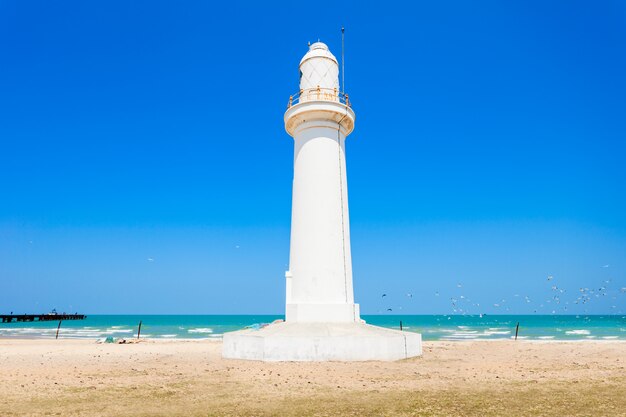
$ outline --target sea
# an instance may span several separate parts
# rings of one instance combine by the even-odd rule
[[[467,315],[363,315],[363,319],[370,324],[398,330],[421,333],[424,341],[494,340],[514,338],[518,328],[517,338],[540,341],[561,340],[626,340],[626,316],[622,315],[490,315],[477,316]],[[58,321],[7,323],[0,323],[0,338],[55,338],[58,329],[58,337],[65,339],[91,339],[95,340],[111,337],[115,339],[136,337],[141,323],[140,337],[159,339],[220,339],[227,332],[248,328],[257,329],[276,320],[285,319],[280,315],[89,315],[85,320],[63,321],[60,326]]]

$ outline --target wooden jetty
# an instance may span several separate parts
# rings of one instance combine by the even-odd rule
[[[38,314],[4,315],[0,315],[0,320],[2,323],[21,322],[48,321],[80,320],[86,319],[86,315],[78,314],[58,314]]]

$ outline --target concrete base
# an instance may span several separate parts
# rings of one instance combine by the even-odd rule
[[[391,361],[422,355],[421,334],[399,331],[373,326],[362,323],[309,323],[283,322],[275,323],[258,330],[248,329],[224,334],[222,355],[224,358],[269,361],[366,361],[370,360]]]

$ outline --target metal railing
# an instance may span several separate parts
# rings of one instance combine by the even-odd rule
[[[312,101],[328,101],[337,102],[345,105],[350,108],[351,106],[348,94],[341,92],[336,88],[323,88],[319,87],[301,90],[294,95],[290,96],[287,108],[288,109],[297,104]]]

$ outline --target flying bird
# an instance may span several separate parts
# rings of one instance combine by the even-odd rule
[[[147,258],[148,262],[154,262],[154,258],[150,257]]]

